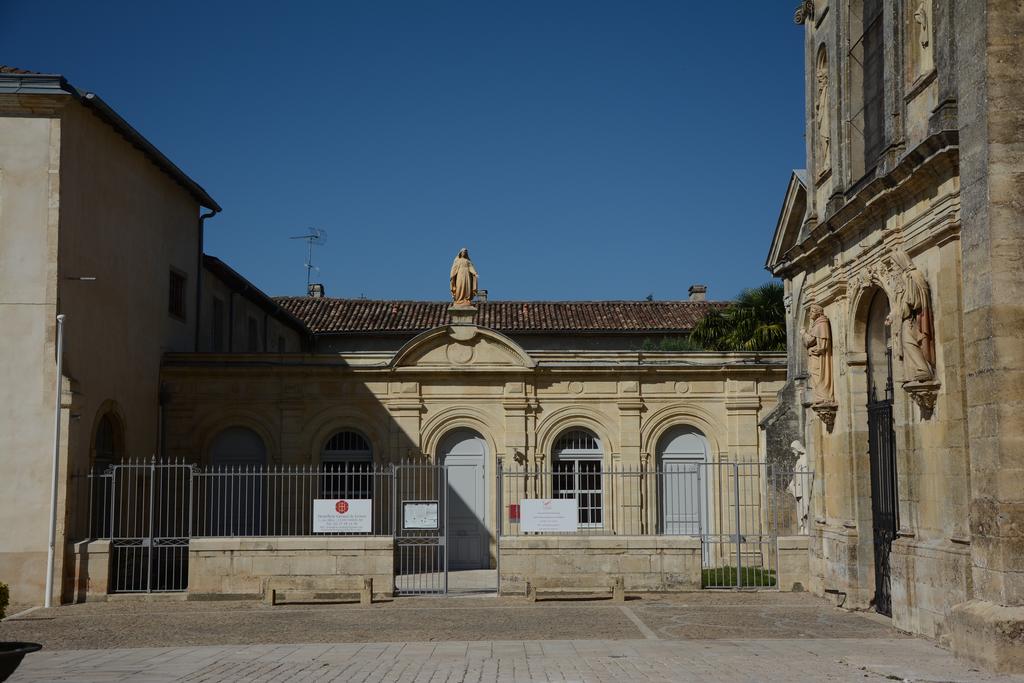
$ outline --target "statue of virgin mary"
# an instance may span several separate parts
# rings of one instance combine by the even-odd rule
[[[472,300],[478,289],[478,274],[469,258],[468,249],[462,248],[453,263],[450,273],[450,287],[454,306],[472,306]]]

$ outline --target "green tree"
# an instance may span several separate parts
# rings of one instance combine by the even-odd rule
[[[690,339],[705,349],[721,351],[786,351],[786,328],[783,286],[776,282],[770,282],[758,287],[746,289],[728,306],[722,309],[712,309],[691,331]]]

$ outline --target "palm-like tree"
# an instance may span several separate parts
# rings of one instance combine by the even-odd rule
[[[691,330],[690,339],[708,350],[729,351],[786,351],[786,329],[783,286],[776,282],[770,282],[758,287],[743,290],[737,299],[726,308],[712,310]]]

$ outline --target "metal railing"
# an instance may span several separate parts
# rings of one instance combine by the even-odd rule
[[[89,538],[112,541],[112,591],[182,590],[187,584],[187,551],[190,538],[338,535],[390,536],[396,538],[396,577],[402,591],[428,593],[442,591],[448,561],[446,469],[424,462],[379,466],[366,462],[284,467],[202,467],[185,463],[135,461],[119,464],[73,479],[75,506],[71,521],[80,536],[87,525]],[[522,468],[501,469],[492,477],[496,528],[485,533],[501,536],[547,533],[631,536],[688,536],[700,539],[705,587],[775,585],[778,566],[778,536],[806,535],[814,475],[811,471],[761,462],[729,462],[665,461],[654,467],[604,469],[601,460],[558,463],[550,470]],[[357,530],[314,530],[314,502],[323,499],[369,500],[370,521]],[[559,531],[527,531],[522,523],[524,500],[574,500],[575,523]],[[433,503],[438,520],[431,529],[410,527],[402,516],[421,507],[429,512]],[[477,542],[467,531],[459,539]],[[82,509],[81,499],[88,499],[88,513]],[[80,496],[83,483],[88,487],[88,496]]]
[[[314,466],[271,467],[203,467],[181,463],[152,463],[133,461],[88,474],[89,504],[89,538],[114,539],[129,527],[134,535],[146,529],[147,508],[139,498],[138,486],[117,485],[121,480],[148,476],[152,469],[172,467],[181,472],[181,479],[172,486],[155,489],[155,508],[167,517],[173,512],[185,537],[230,537],[340,535],[393,535],[392,495],[393,467],[358,463],[360,467]],[[371,525],[368,531],[313,531],[313,506],[317,499],[363,499],[372,501]]]
[[[500,533],[505,536],[526,534],[521,525],[522,501],[532,499],[576,500],[578,513],[577,528],[570,532],[545,532],[605,535],[680,535],[731,538],[737,528],[745,534],[801,535],[807,527],[801,525],[801,500],[809,500],[813,473],[774,466],[764,462],[736,463],[677,462],[651,469],[623,467],[580,472],[571,470],[504,469],[499,474],[499,485],[502,502]]]
[[[664,462],[653,468],[627,467],[604,469],[596,461],[583,469],[570,464],[551,470],[518,468],[499,472],[499,533],[504,536],[541,535],[689,536],[700,539],[702,562],[702,586],[711,588],[777,586],[779,561],[777,537],[806,535],[813,479],[811,471],[761,462],[706,462],[678,460]],[[527,503],[536,499],[574,501],[575,524],[551,524],[546,531],[534,521],[524,525]]]

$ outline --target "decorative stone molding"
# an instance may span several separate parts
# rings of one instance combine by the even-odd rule
[[[803,25],[808,21],[814,19],[814,4],[813,0],[803,0],[796,8],[794,14],[794,23],[798,25]]]
[[[921,413],[923,419],[929,419],[932,415],[940,386],[940,382],[934,381],[915,381],[902,383],[903,388],[919,406]]]
[[[824,424],[829,434],[833,431],[835,420],[837,414],[838,406],[836,403],[815,403],[810,406]]]

